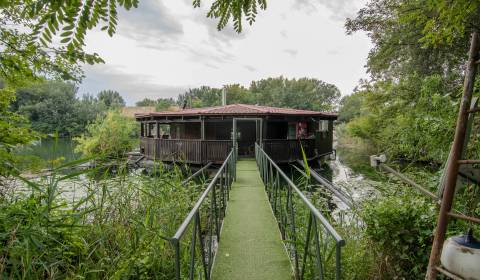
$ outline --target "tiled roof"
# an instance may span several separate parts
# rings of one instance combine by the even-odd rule
[[[186,109],[178,111],[153,112],[146,114],[137,114],[136,117],[157,116],[173,116],[218,115],[288,115],[311,116],[321,116],[334,118],[338,117],[336,113],[294,109],[263,106],[242,104],[231,104],[231,105],[201,108]]]

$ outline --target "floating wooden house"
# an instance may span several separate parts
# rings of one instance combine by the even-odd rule
[[[222,163],[235,144],[238,148],[238,157],[254,157],[255,143],[260,144],[273,160],[280,163],[292,162],[302,158],[301,145],[309,159],[313,159],[327,155],[333,152],[332,144],[333,140],[333,122],[338,116],[334,113],[321,112],[241,104],[234,104],[217,107],[186,109],[178,111],[152,112],[145,114],[135,114],[136,119],[141,123],[140,144],[140,151],[147,159],[167,162],[180,161],[191,164],[205,164],[209,162]]]

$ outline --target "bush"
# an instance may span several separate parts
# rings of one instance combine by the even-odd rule
[[[86,156],[96,156],[100,155],[117,158],[122,156],[133,148],[137,142],[137,125],[134,119],[129,118],[122,115],[116,111],[109,111],[105,117],[101,116],[97,118],[95,122],[87,126],[87,133],[74,139],[78,144],[74,151],[81,153]]]
[[[365,203],[362,215],[364,221],[366,225],[365,233],[367,238],[372,241],[372,249],[375,253],[378,265],[377,270],[383,279],[396,279],[400,278],[411,279],[422,279],[426,270],[432,242],[432,235],[435,224],[436,211],[433,203],[410,192],[394,196],[379,197]]]

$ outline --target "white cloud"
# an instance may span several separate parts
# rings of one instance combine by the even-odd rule
[[[294,49],[285,49],[284,52],[287,53],[293,57],[297,56],[298,52],[298,50]]]
[[[90,32],[86,41],[88,51],[97,52],[103,57],[107,64],[85,68],[87,77],[80,87],[80,93],[95,93],[100,90],[109,88],[118,90],[130,104],[142,98],[173,97],[187,89],[204,85],[218,87],[230,83],[237,83],[247,86],[254,80],[283,75],[289,78],[309,77],[319,79],[337,85],[343,94],[349,94],[356,85],[358,80],[367,76],[364,66],[371,45],[367,37],[362,33],[346,36],[342,21],[332,16],[356,12],[353,6],[357,6],[364,0],[344,0],[338,1],[316,0],[296,0],[270,1],[266,11],[260,11],[256,21],[252,27],[245,25],[244,33],[238,34],[231,29],[216,31],[216,20],[206,18],[206,7],[194,10],[190,0],[143,0],[138,10],[122,12],[117,34],[112,38],[99,31]]]
[[[162,97],[175,97],[179,94],[184,92],[188,87],[175,86],[162,84],[155,82],[155,77],[148,75],[127,73],[122,71],[121,67],[105,65],[95,65],[93,66],[86,66],[84,67],[87,77],[81,88],[80,94],[85,94],[87,93],[95,95],[102,90],[114,90],[119,92],[126,101],[130,105],[146,97],[152,99],[156,99]]]
[[[294,8],[303,10],[305,12],[310,15],[314,13],[317,13],[319,9],[325,8],[330,11],[331,15],[330,16],[332,20],[343,21],[349,17],[353,17],[356,13],[359,8],[366,1],[356,0],[295,0],[293,6]]]

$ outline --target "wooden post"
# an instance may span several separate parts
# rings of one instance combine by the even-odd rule
[[[260,122],[260,142],[259,144],[261,148],[264,148],[263,141],[263,140],[267,138],[267,123],[266,119],[261,119]]]
[[[201,120],[201,140],[205,140],[205,121],[203,117]]]

